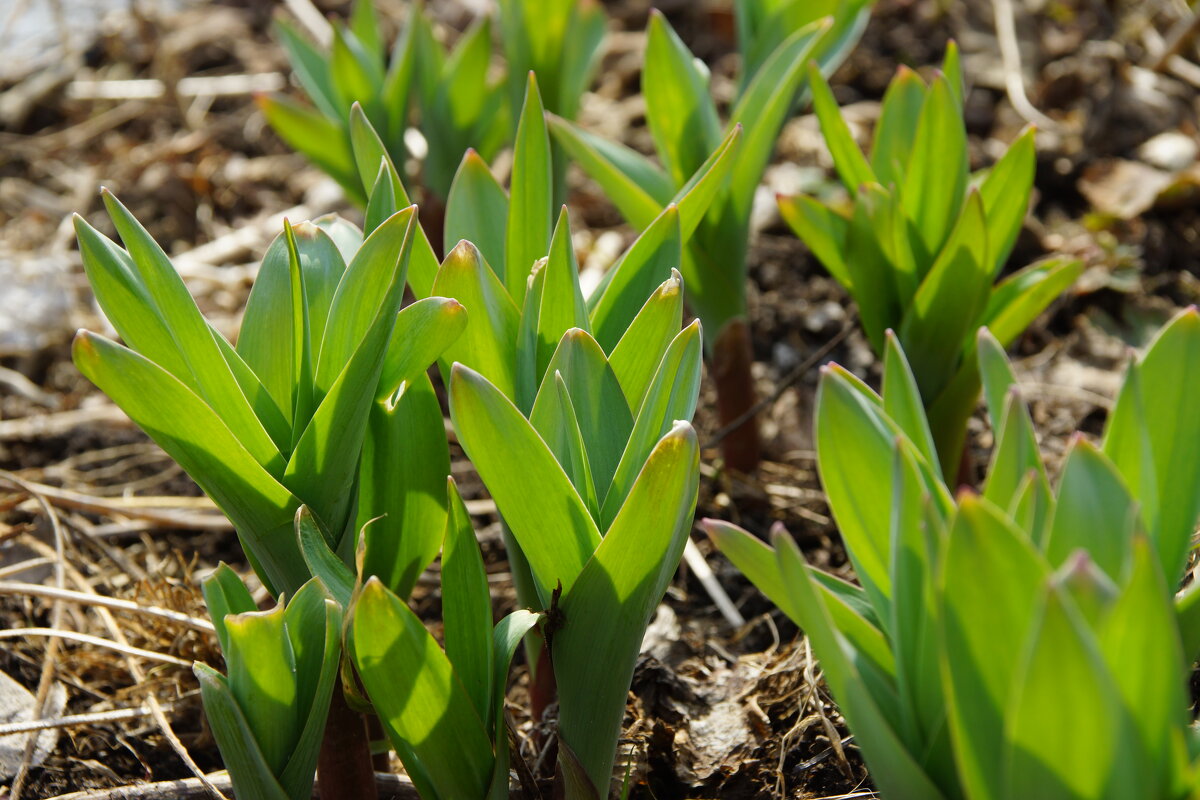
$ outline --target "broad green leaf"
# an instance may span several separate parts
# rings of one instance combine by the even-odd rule
[[[295,355],[304,352],[303,344],[295,341],[296,325],[287,239],[282,233],[268,248],[251,289],[237,342],[237,352],[260,379],[290,423],[294,420],[294,400],[301,369]],[[345,263],[333,239],[316,225],[300,221],[292,227],[299,258],[303,299],[302,313],[307,321],[307,332],[313,344],[321,341],[333,295],[345,269]]]
[[[381,169],[381,165],[385,166],[392,188],[396,210],[410,206],[411,202],[387,147],[360,104],[356,102],[351,107],[349,114],[349,137],[355,165],[364,191],[375,184]]]
[[[349,28],[369,56],[377,62],[382,63],[384,59],[384,49],[379,29],[379,21],[375,13],[373,0],[356,0],[352,8],[349,24]]]
[[[676,421],[690,421],[694,413],[698,397],[702,363],[702,347],[700,321],[696,320],[676,335],[664,354],[644,399],[634,418],[633,426],[609,488],[602,501],[602,529],[617,516],[643,467],[646,459],[662,436],[672,429]]]
[[[369,192],[369,197],[364,214],[364,230],[369,234],[377,228],[400,207],[397,201],[393,182],[389,174],[389,168],[386,162],[381,160],[380,168]]]
[[[1061,564],[1076,549],[1085,550],[1092,561],[1114,581],[1121,580],[1131,555],[1130,545],[1137,523],[1138,508],[1113,464],[1086,440],[1076,437],[1067,454],[1057,492],[1056,508],[1043,549],[1051,565]]]
[[[1047,306],[1067,289],[1082,272],[1083,266],[1081,261],[1062,258],[1050,258],[1030,265],[1012,274],[996,285],[989,299],[984,318],[982,322],[1003,346],[1007,347],[1036,319]]]
[[[968,152],[965,127],[961,107],[947,78],[939,75],[931,82],[920,116],[902,191],[903,205],[918,232],[926,253],[938,255],[959,216],[966,196],[968,176]],[[989,274],[992,261],[980,258]]]
[[[741,174],[738,170],[742,169],[743,141],[743,125],[734,124],[718,145],[684,185],[675,194],[669,203],[677,206],[680,221],[681,239],[686,242],[704,221],[707,215],[725,202],[723,191],[729,186],[733,176]]]
[[[526,279],[535,262],[547,255],[551,238],[553,181],[549,141],[542,103],[535,77],[530,73],[525,104],[516,132],[506,234],[507,240],[502,278],[510,294],[518,304],[523,298],[526,287]]]
[[[855,140],[841,114],[831,89],[815,63],[808,66],[808,85],[812,93],[813,105],[827,146],[833,159],[838,174],[847,190],[853,195],[865,184],[878,182],[876,176]]]
[[[638,237],[617,263],[612,266],[587,301],[594,335],[606,352],[612,352],[646,300],[661,283],[669,278],[673,270],[679,268],[681,247],[680,219],[677,205],[668,205],[655,221]]]
[[[480,718],[486,721],[492,712],[493,648],[492,625],[492,609],[486,572],[470,517],[452,478],[447,478],[448,508],[442,558],[442,592],[446,655],[475,706]]]
[[[230,643],[224,623],[226,615],[255,611],[257,607],[249,591],[239,577],[223,560],[211,575],[202,582],[202,590],[209,616],[213,623],[222,651],[227,653]]]
[[[609,356],[609,362],[620,383],[630,408],[639,408],[663,354],[681,328],[683,315],[682,279],[677,270],[672,270],[672,277],[659,286],[643,306]]]
[[[964,100],[965,85],[961,67],[961,63],[958,46],[954,40],[950,40],[947,45],[941,70],[946,79],[953,96],[961,110]]]
[[[988,172],[980,185],[980,192],[986,213],[993,279],[999,274],[1008,258],[1019,234],[1028,208],[1034,179],[1035,161],[1035,129],[1028,126]]]
[[[881,221],[887,221],[892,200],[884,190],[876,184],[865,184],[855,198],[853,214],[846,235],[845,263],[865,333],[877,353],[884,350],[884,331],[889,328],[896,328],[905,307],[897,294],[894,280],[896,269],[883,249],[884,241],[879,237]],[[906,341],[906,349],[914,363],[919,356],[908,347]],[[920,371],[916,370],[920,383]]]
[[[657,443],[612,525],[573,585],[564,590],[561,607],[563,628],[553,634],[551,645],[560,706],[559,736],[577,755],[593,785],[607,788],[628,691],[644,632],[677,567],[689,533],[696,502],[699,470],[699,445],[690,424],[680,421]],[[608,655],[597,659],[598,651]]]
[[[1123,476],[1133,496],[1142,502],[1146,525],[1169,581],[1174,582],[1182,573],[1200,511],[1200,460],[1195,457],[1200,448],[1200,414],[1196,414],[1196,398],[1200,396],[1200,313],[1193,307],[1180,312],[1157,336],[1136,366],[1136,381],[1122,390],[1108,422],[1103,449]]]
[[[423,569],[434,559],[441,543],[446,517],[445,481],[451,467],[441,407],[436,392],[428,376],[420,372],[404,382],[396,394],[372,405],[362,452],[357,490],[358,508],[354,530],[363,530],[366,548],[363,566],[364,575],[378,577],[391,592],[407,599]]]
[[[945,552],[938,600],[941,620],[941,649],[944,654],[948,718],[965,796],[982,800],[998,800],[1004,771],[1005,725],[1011,711],[1018,670],[1017,658],[1029,640],[1049,576],[1049,567],[1027,538],[991,504],[970,494],[961,494]]]
[[[446,206],[443,250],[448,253],[463,239],[470,241],[480,250],[486,262],[494,267],[498,275],[504,275],[506,252],[506,226],[509,204],[507,193],[496,180],[487,165],[474,149],[470,149],[465,154],[451,185]]]
[[[282,453],[290,446],[291,436],[290,425],[282,410],[260,381],[257,375],[245,362],[225,337],[209,322],[210,331],[222,356],[230,368],[239,388],[250,404],[256,416]]]
[[[241,800],[298,800],[285,792],[264,756],[256,740],[252,729],[233,694],[225,677],[205,664],[196,661],[193,670],[199,684],[206,718],[220,749],[223,761],[230,774],[236,795]]]
[[[225,623],[231,647],[225,654],[229,686],[238,705],[246,715],[251,730],[272,773],[278,775],[284,768],[303,720],[300,714],[295,657],[285,626],[285,608],[280,604],[270,611],[244,613],[227,617]]]
[[[538,388],[544,376],[538,371],[538,353],[539,347],[538,320],[545,283],[547,258],[536,262],[530,275],[527,280],[527,287],[520,314],[516,343],[516,392],[513,398],[520,409],[526,414],[530,412]]]
[[[895,663],[887,640],[877,626],[874,610],[860,588],[808,566],[808,573],[827,604],[827,609],[836,627],[873,666],[881,674],[895,673]],[[784,580],[775,551],[764,542],[736,526],[714,520],[704,520],[700,524],[717,546],[751,581],[766,596],[800,625],[804,616],[802,609],[795,604],[796,594]]]
[[[487,721],[488,729],[500,734],[493,737],[497,742],[497,750],[502,748],[507,749],[506,735],[501,733],[504,729],[504,702],[507,688],[509,668],[517,647],[527,633],[531,630],[543,616],[528,610],[520,609],[505,616],[495,627],[493,634],[494,655],[492,661],[495,672],[492,679],[493,701]]]
[[[1126,725],[1126,715],[1096,642],[1061,589],[1053,588],[1039,605],[1036,625],[1013,696],[1005,748],[991,756],[1005,764],[1004,797],[1013,800],[1049,800],[1066,797],[1105,798],[1113,764],[1123,757],[1121,729]]]
[[[894,332],[889,329],[886,333],[886,343],[882,395],[884,412],[900,427],[934,471],[937,477],[941,478],[939,462],[920,393],[904,352],[900,347]]]
[[[302,671],[299,677],[307,712],[291,756],[279,780],[290,796],[299,800],[310,795],[317,762],[323,740],[332,692],[341,689],[337,685],[342,659],[343,608],[330,598],[320,581],[314,580],[304,586],[290,604],[285,619],[298,666]],[[310,596],[307,602],[299,603],[306,593]],[[299,620],[301,605],[306,619]]]
[[[345,118],[354,102],[361,102],[369,107],[377,103],[384,76],[381,63],[372,59],[353,33],[339,25],[334,25],[330,61],[330,77],[338,104],[339,118]]]
[[[175,377],[138,354],[85,330],[77,335],[73,347],[73,360],[82,373],[106,394],[176,461],[231,519],[248,552],[264,567],[264,578],[272,592],[298,587],[309,575],[293,542],[292,516],[300,502],[255,460],[212,409]]]
[[[1132,721],[1138,732],[1136,756],[1130,760],[1148,796],[1182,796],[1180,767],[1187,761],[1183,751],[1182,732],[1187,724],[1184,676],[1188,673],[1192,659],[1185,659],[1170,598],[1171,593],[1163,578],[1156,554],[1146,538],[1139,536],[1132,541],[1132,572],[1099,633],[1100,648],[1127,708],[1134,710]],[[1131,654],[1143,654],[1142,658],[1130,659]]]
[[[346,306],[361,297],[366,310],[374,314],[374,319],[367,319],[361,337],[351,342],[340,336],[326,336],[316,380],[321,381],[321,366],[337,363],[339,371],[297,443],[284,474],[284,482],[340,540],[352,505],[352,495],[360,461],[363,438],[402,296],[415,219],[414,208],[391,219],[370,236],[340,284],[331,309],[327,332],[336,326],[357,327],[359,320]],[[372,240],[392,233],[402,225],[405,232],[402,243],[388,237],[372,248]],[[340,346],[346,346],[344,367],[334,360]],[[367,303],[365,292],[378,291]],[[399,251],[391,249],[394,241]]]
[[[656,10],[651,13],[646,36],[646,50],[642,81],[642,91],[645,97],[647,123],[656,144],[656,148],[676,185],[682,185],[716,148],[721,138],[719,121],[715,107],[709,95],[708,78],[694,57],[660,12]]]
[[[853,295],[855,290],[844,255],[847,249],[847,238],[850,225],[846,219],[817,200],[805,195],[777,197],[782,218],[811,251],[831,275]]]
[[[562,375],[555,371],[544,382],[529,418],[531,423],[549,447],[560,465],[564,469],[594,520],[599,522],[600,512],[596,485],[576,407],[567,384]]]
[[[900,336],[924,398],[935,398],[953,376],[970,336],[976,328],[991,290],[991,281],[986,258],[988,247],[983,207],[978,193],[972,191],[950,238],[921,284],[900,326]]]
[[[1045,471],[1028,409],[1016,390],[1012,389],[1006,395],[998,426],[994,428],[996,439],[985,482],[983,496],[1000,507],[1007,508],[1017,499],[1027,478],[1032,474],[1035,480],[1045,484]]]
[[[354,657],[358,672],[381,722],[399,753],[411,753],[441,798],[483,797],[490,780],[494,758],[490,739],[470,698],[444,653],[416,615],[376,579],[371,579],[364,587],[355,607],[352,631]]]
[[[416,222],[416,207],[410,207],[395,214],[377,228],[365,241],[343,275],[332,300],[315,372],[316,386],[320,396],[328,392],[377,324],[386,324],[388,337],[398,310],[406,275]],[[378,322],[381,315],[390,316],[386,323]]]
[[[467,322],[465,330],[459,339],[444,351],[445,361],[459,361],[481,373],[508,397],[514,396],[516,384],[516,348],[520,318],[518,310],[499,279],[470,242],[463,241],[450,252],[443,263],[432,288],[434,294],[457,299],[467,309]]]
[[[602,498],[607,491],[633,428],[633,417],[618,379],[597,342],[584,330],[573,328],[564,334],[550,362],[547,376],[560,375],[573,402],[574,412],[585,447],[596,491]],[[539,416],[539,404],[556,403],[557,391],[552,380],[545,380],[535,400],[530,418],[531,422]]]
[[[560,69],[561,74],[559,95],[556,103],[552,101],[551,110],[570,119],[575,118],[581,98],[591,82],[601,54],[601,45],[607,29],[607,14],[603,4],[585,0],[575,5],[569,30],[565,38]]]
[[[930,504],[918,463],[919,452],[906,441],[896,447],[893,469],[890,526],[890,578],[893,586],[888,626],[895,659],[895,677],[902,712],[896,723],[907,741],[924,744],[926,755],[924,759],[928,773],[940,786],[955,786],[957,781],[956,767],[947,741],[936,742],[946,737],[946,708],[942,676],[935,588],[941,540],[925,528]]]
[[[126,264],[132,279],[138,282],[150,306],[128,304],[104,309],[109,318],[143,315],[149,310],[159,317],[188,372],[175,375],[205,400],[230,428],[250,453],[269,470],[277,470],[282,456],[243,394],[213,337],[212,331],[166,254],[145,229],[111,193],[103,190],[102,195],[109,214],[128,251],[129,260]]]
[[[403,383],[417,378],[449,347],[460,337],[467,324],[466,308],[454,298],[429,297],[410,304],[401,310],[396,318],[376,392],[376,400],[383,401],[395,394]]]
[[[898,188],[903,186],[906,169],[912,150],[921,109],[926,97],[926,86],[917,73],[905,65],[901,65],[885,92],[878,121],[875,128],[871,153],[871,167],[879,182],[886,187]]]
[[[866,673],[869,666],[849,647],[839,631],[794,542],[787,536],[776,536],[773,540],[781,578],[791,589],[793,608],[801,610],[801,618],[795,621],[803,625],[821,662],[823,675],[855,733],[875,783],[886,796],[895,800],[942,800],[944,795],[930,780],[915,754],[909,751],[893,726],[895,698],[879,694],[885,691],[878,681],[872,682]]]
[[[869,400],[847,380],[844,371],[836,368],[823,371],[816,402],[815,436],[817,444],[819,473],[830,506],[860,581],[878,607],[891,593],[889,573],[889,507],[878,498],[891,498],[893,492],[891,471],[879,466],[893,463],[896,434],[885,422],[880,408]]]
[[[461,444],[479,473],[531,565],[541,601],[549,608],[552,593],[561,582],[563,591],[568,591],[600,540],[600,534],[584,504],[546,444],[508,398],[480,374],[458,363],[452,371],[450,383],[450,411]],[[530,486],[540,487],[537,493],[528,492]],[[521,464],[521,470],[513,470],[512,464]]]
[[[986,327],[981,327],[976,335],[979,370],[982,381],[984,396],[994,437],[998,442],[1002,435],[1005,409],[1010,391],[1017,386],[1017,380],[1002,346]]]
[[[297,510],[295,518],[295,527],[299,548],[312,575],[318,577],[328,590],[330,595],[344,608],[348,605],[355,587],[355,574],[330,548],[332,538],[328,531],[323,530],[320,524],[312,515],[309,509],[302,505]]]
[[[535,378],[540,381],[564,333],[571,329],[579,329],[590,333],[590,320],[579,282],[579,269],[571,239],[569,217],[565,205],[560,214],[550,245],[549,256],[543,268],[544,276],[541,290],[537,324],[537,353]]]
[[[389,150],[395,161],[402,163],[406,154],[403,142],[404,133],[408,125],[411,98],[418,94],[416,67],[416,26],[405,23],[393,44],[382,90],[382,99],[387,118],[387,136],[391,146]],[[409,15],[424,13],[420,3],[414,3]]]

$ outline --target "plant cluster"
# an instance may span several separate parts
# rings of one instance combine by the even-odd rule
[[[1200,424],[1194,400],[1200,362],[1200,316],[1194,308],[1181,313],[1159,333],[1144,355],[1130,364],[1099,447],[1079,435],[1071,441],[1056,486],[1051,487],[1029,415],[1001,346],[985,328],[978,334],[978,358],[995,444],[983,490],[952,493],[941,477],[914,375],[895,336],[887,335],[882,396],[836,365],[822,375],[816,414],[818,465],[829,503],[860,584],[855,586],[808,566],[790,536],[775,534],[773,547],[728,523],[709,521],[704,525],[723,552],[806,631],[878,786],[887,798],[1191,798],[1200,787],[1200,743],[1187,715],[1189,674],[1200,650],[1196,589],[1176,597],[1200,511]]]
[[[557,693],[557,781],[566,800],[609,798],[626,697],[645,629],[681,558],[697,503],[700,450],[692,426],[707,348],[727,421],[752,405],[744,291],[750,205],[783,121],[810,93],[849,203],[781,198],[783,216],[857,301],[864,331],[884,360],[880,394],[836,365],[823,372],[816,409],[818,469],[858,584],[807,567],[791,538],[776,533],[772,547],[726,522],[704,523],[719,547],[809,635],[876,781],[888,798],[1184,798],[1197,790],[1199,744],[1186,716],[1186,667],[1200,652],[1200,590],[1176,597],[1200,507],[1199,314],[1182,312],[1129,369],[1100,447],[1075,438],[1053,486],[1004,349],[1079,274],[1077,263],[1051,258],[999,280],[1029,204],[1034,156],[1030,130],[985,174],[969,174],[958,58],[953,46],[930,84],[903,70],[887,91],[869,159],[854,144],[825,79],[861,34],[868,1],[743,0],[735,4],[743,68],[728,121],[722,124],[703,69],[659,13],[651,16],[642,92],[661,165],[571,123],[591,74],[605,19],[591,1],[503,0],[500,20],[508,89],[490,80],[491,24],[483,19],[447,55],[418,3],[389,54],[370,3],[360,0],[325,54],[284,21],[277,29],[314,109],[280,97],[263,100],[264,113],[285,139],[337,179],[363,208],[363,229],[337,216],[285,225],[259,268],[235,345],[206,321],[162,248],[111,194],[103,194],[121,246],[76,218],[80,252],[98,302],[124,344],[81,331],[74,345],[75,364],[188,472],[233,522],[250,565],[275,602],[263,612],[232,570],[222,564],[203,586],[227,668],[196,667],[206,712],[240,798],[291,800],[310,796],[314,774],[352,798],[373,792],[366,718],[374,716],[424,799],[507,798],[511,756],[504,706],[510,663],[525,640],[533,692]],[[594,178],[640,235],[585,295],[562,195],[568,157]],[[437,370],[455,435],[496,504],[521,608],[496,623],[474,528],[451,472]],[[966,424],[983,390],[996,444],[982,491],[953,493]],[[428,232],[418,219],[403,173],[411,100],[430,146],[422,176],[441,213]],[[419,575],[440,554],[444,633],[440,644],[407,604]],[[752,428],[725,454],[728,465],[751,468],[759,453]],[[507,189],[487,163],[504,146],[513,148]]]
[[[356,0],[348,23],[334,23],[329,51],[323,50],[283,17],[276,20],[276,33],[312,106],[302,105],[282,95],[261,98],[260,104],[269,123],[285,141],[340,183],[358,204],[365,204],[370,186],[360,183],[352,154],[348,115],[353,103],[360,104],[395,164],[405,165],[405,135],[414,114],[428,150],[422,164],[422,184],[433,202],[445,202],[462,154],[472,148],[489,160],[513,140],[515,121],[523,103],[526,75],[534,71],[544,83],[546,108],[558,115],[572,120],[594,72],[607,21],[600,5],[592,0],[501,0],[500,35],[507,64],[503,76],[492,76],[493,21],[482,16],[449,51],[440,43],[422,2],[413,3],[406,23],[389,50],[385,45],[372,0]]]
[[[962,110],[963,83],[957,48],[951,42],[940,71],[928,86],[913,70],[902,67],[885,94],[869,157],[861,152],[839,111],[830,87],[815,67],[810,67],[813,102],[824,138],[850,198],[846,209],[803,195],[778,198],[783,217],[829,272],[854,297],[865,333],[877,353],[883,354],[885,330],[895,330],[911,360],[924,408],[929,414],[942,467],[952,479],[963,449],[967,421],[978,401],[980,387],[973,332],[985,325],[1006,347],[1080,275],[1081,262],[1051,257],[996,281],[1009,258],[1026,215],[1034,178],[1034,130],[1029,127],[991,168],[972,175],[969,171],[966,130]]]

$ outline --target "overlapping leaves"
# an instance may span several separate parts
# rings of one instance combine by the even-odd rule
[[[902,67],[885,95],[869,158],[861,152],[839,112],[833,94],[815,66],[809,68],[814,105],[838,174],[851,196],[849,208],[838,208],[804,195],[779,198],[783,217],[829,271],[855,298],[865,333],[879,354],[884,351],[884,330],[895,329],[910,359],[924,405],[930,415],[942,465],[947,471],[959,463],[966,421],[976,401],[979,389],[973,332],[983,324],[1006,346],[1072,282],[1082,269],[1080,263],[1055,257],[1032,265],[996,282],[1016,242],[1029,201],[1034,171],[1034,130],[1027,129],[989,171],[969,175],[958,54],[952,43],[941,71],[928,86],[916,73]]]
[[[998,341],[984,330],[976,345],[996,443],[983,493],[951,497],[931,453],[914,377],[893,339],[889,338],[882,398],[836,366],[822,377],[817,410],[818,463],[829,501],[862,587],[843,583],[806,566],[790,537],[776,536],[773,549],[730,524],[705,523],[722,550],[811,637],[827,679],[857,738],[881,792],[894,798],[1181,798],[1196,791],[1197,777],[1186,710],[1188,667],[1200,647],[1192,592],[1174,598],[1200,507],[1200,477],[1179,454],[1200,447],[1200,428],[1191,398],[1199,387],[1177,369],[1200,356],[1200,315],[1190,308],[1165,326],[1144,356],[1131,364],[1100,448],[1076,437],[1067,454],[1057,486],[1052,488],[1034,440],[1032,423]],[[1167,497],[1173,510],[1165,517],[1159,509]]]

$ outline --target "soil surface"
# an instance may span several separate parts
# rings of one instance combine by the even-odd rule
[[[117,598],[204,619],[198,580],[224,559],[253,581],[233,535],[186,475],[73,369],[68,348],[75,327],[107,330],[88,293],[69,221],[74,211],[111,236],[97,189],[109,186],[176,259],[201,307],[223,332],[233,337],[256,263],[286,214],[294,219],[335,211],[357,218],[336,187],[276,139],[247,93],[206,98],[175,91],[183,77],[287,75],[287,63],[269,30],[275,3],[138,4],[111,12],[91,36],[66,36],[66,52],[0,84],[0,483],[0,626],[82,632],[124,643],[125,653],[37,635],[0,640],[0,671],[28,689],[27,706],[53,684],[66,688],[58,715],[94,715],[44,739],[16,787],[11,776],[25,754],[25,737],[0,737],[0,797],[45,798],[72,791],[181,777],[220,769],[220,757],[203,721],[190,660],[222,664],[216,642],[201,626],[38,596],[11,584],[24,582]],[[1053,253],[1082,258],[1086,274],[1013,345],[1015,362],[1052,466],[1074,430],[1098,436],[1128,354],[1175,311],[1200,297],[1196,87],[1200,65],[1189,22],[1172,3],[1012,2],[1020,64],[1003,63],[992,2],[879,0],[864,39],[831,81],[857,136],[868,142],[881,95],[899,64],[930,72],[953,37],[963,49],[973,167],[986,167],[1037,113],[1039,153],[1035,202],[1008,270]],[[697,532],[694,538],[747,624],[731,626],[690,571],[682,567],[653,623],[632,687],[619,758],[628,765],[633,798],[820,798],[873,796],[865,769],[803,637]],[[851,577],[816,476],[810,420],[819,364],[832,358],[876,384],[880,373],[846,294],[781,223],[770,201],[775,191],[838,191],[814,120],[806,111],[787,123],[755,217],[749,297],[766,459],[756,475],[732,474],[719,464],[713,389],[706,383],[695,423],[705,446],[699,515],[730,519],[760,534],[779,523],[795,537],[815,565]],[[652,147],[637,89],[649,0],[610,1],[611,32],[596,86],[583,105],[582,124],[648,153]],[[694,52],[710,65],[716,97],[729,99],[737,62],[728,0],[656,2]],[[604,265],[634,236],[594,185],[573,171],[570,199],[581,263]],[[509,707],[522,758],[543,783],[554,761],[524,710],[527,667],[516,664]],[[476,517],[499,615],[516,604],[495,515]],[[478,1],[430,2],[448,37],[463,29]],[[432,625],[441,610],[436,565],[422,578],[413,605]],[[992,444],[981,413],[972,422],[971,446],[978,476]],[[486,496],[458,451],[452,469],[470,499]],[[142,97],[130,80],[161,80],[162,96]],[[377,1],[393,30],[406,3]],[[1027,97],[1014,106],[1007,89],[1014,72]],[[317,2],[322,13],[345,14],[348,2]],[[130,647],[165,654],[170,662],[130,655]]]

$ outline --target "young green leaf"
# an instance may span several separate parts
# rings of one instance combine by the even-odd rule
[[[450,383],[450,413],[462,445],[475,466],[530,563],[541,600],[548,608],[556,586],[567,592],[599,542],[601,536],[586,507],[546,444],[510,400],[478,373],[458,363],[452,371]],[[528,492],[530,484],[540,487],[537,493]],[[519,472],[512,469],[514,462],[523,465]]]
[[[720,125],[715,107],[709,95],[707,75],[661,13],[656,10],[651,13],[648,29],[642,91],[646,98],[647,122],[658,150],[677,186],[684,183],[704,161],[708,154],[716,148],[720,140]]]
[[[415,614],[376,579],[368,580],[355,605],[351,634],[357,671],[386,731],[401,755],[409,755],[416,762],[408,769],[418,769],[431,782],[439,797],[483,797],[491,779],[494,757],[491,743],[479,714],[445,654]]]
[[[554,635],[552,645],[554,669],[560,696],[560,736],[578,757],[593,785],[607,789],[629,685],[644,632],[681,558],[695,509],[699,464],[699,445],[690,424],[679,422],[657,443],[612,525],[573,585],[564,589],[561,612],[567,623]],[[609,653],[608,659],[596,659],[595,652]]]
[[[462,336],[445,351],[445,361],[460,361],[483,374],[507,396],[513,396],[516,388],[516,351],[520,314],[501,282],[470,242],[462,241],[447,255],[432,287],[433,294],[457,299],[467,310],[467,324]]]
[[[535,261],[547,255],[551,238],[553,180],[549,141],[541,98],[535,76],[530,73],[525,103],[517,129],[514,149],[503,279],[510,295],[519,303],[524,297],[527,276]]]
[[[470,517],[452,478],[447,478],[447,490],[449,511],[446,522],[442,561],[442,584],[446,655],[475,706],[481,718],[486,720],[491,713],[493,669],[492,610],[486,573]]]

